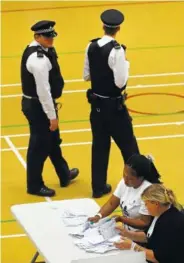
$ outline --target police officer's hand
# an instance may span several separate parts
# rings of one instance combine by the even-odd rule
[[[57,130],[58,128],[58,119],[52,119],[54,120],[50,120],[50,130],[53,131]]]
[[[98,215],[96,215],[96,216],[88,218],[88,221],[95,223],[96,223],[100,220],[100,216]]]

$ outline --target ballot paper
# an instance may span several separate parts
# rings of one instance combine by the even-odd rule
[[[70,227],[75,226],[84,225],[87,219],[87,216],[86,218],[84,217],[78,217],[74,218],[63,218],[62,220],[65,225],[66,226]]]
[[[70,235],[81,238],[82,237],[92,236],[96,236],[99,235],[98,229],[91,226],[90,222],[86,221],[84,224],[74,228],[74,226],[71,230],[70,228],[69,235]]]
[[[116,230],[116,223],[115,219],[112,219],[99,226],[99,233],[103,236],[104,240],[107,240],[113,237],[118,235],[120,233],[118,232],[120,231]]]
[[[87,217],[88,215],[84,212],[78,209],[67,209],[66,211],[65,209],[61,215],[62,218],[70,218],[83,217]]]
[[[118,232],[115,228],[116,224],[114,219],[105,218],[94,224],[90,223],[92,222],[86,221],[80,225],[80,222],[78,222],[78,228],[77,225],[77,218],[76,221],[76,227],[70,230],[69,233],[71,235],[79,238],[89,236],[89,235],[92,236],[96,235],[97,236],[102,235],[104,239],[108,239],[118,234]],[[68,218],[64,220],[68,221],[66,223],[68,226],[70,223],[68,219]],[[80,219],[81,221],[81,218]]]
[[[67,226],[77,226],[85,224],[87,220],[88,216],[88,215],[84,213],[84,212],[77,209],[68,210],[70,209],[66,210],[65,209],[61,216],[62,220],[66,227]]]
[[[98,223],[92,223],[88,221],[88,216],[82,211],[72,209],[72,211],[68,210],[64,211],[61,216],[63,221],[66,226],[70,227],[68,232],[74,239],[73,240],[74,244],[80,248],[85,250],[86,252],[97,253],[101,254],[110,251],[118,249],[114,246],[114,242],[118,242],[120,239],[119,231],[115,229],[116,225],[115,219],[107,218],[100,219]]]
[[[79,227],[74,227],[69,231],[69,235],[74,236],[72,237],[80,238],[84,237],[84,236],[87,232],[87,230],[91,228],[91,225],[89,221],[87,221],[81,225],[77,226]]]
[[[105,241],[104,242],[99,244],[100,245],[95,246],[85,249],[87,253],[88,252],[101,254],[114,250],[119,250],[114,246],[114,242],[120,242],[121,238],[119,235],[117,235],[110,239]]]
[[[87,248],[84,250],[87,252],[94,253],[103,254],[107,252],[109,252],[113,250],[118,250],[114,245],[110,245],[103,243],[105,244],[100,244],[102,245],[98,246]]]
[[[119,242],[121,238],[120,236],[116,236],[111,239],[102,241],[103,240],[102,236],[95,237],[97,240],[94,242],[97,244],[92,244],[93,240],[93,238],[84,238],[80,240],[75,240],[74,243],[76,245],[81,249],[83,249],[87,252],[95,253],[100,254],[102,254],[113,250],[117,250],[118,249],[114,246],[114,242]],[[97,242],[98,241],[98,244]]]

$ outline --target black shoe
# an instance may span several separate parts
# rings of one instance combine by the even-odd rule
[[[55,195],[55,190],[49,188],[45,186],[42,186],[40,190],[37,191],[33,191],[27,190],[27,194],[28,193],[32,195],[36,195],[46,197],[51,197]]]
[[[106,194],[110,193],[112,190],[112,188],[110,184],[106,184],[105,188],[101,191],[96,191],[98,192],[94,191],[93,192],[93,198],[99,198]]]
[[[78,175],[79,173],[79,169],[78,168],[74,168],[70,170],[70,177],[69,175],[70,180],[74,180]]]
[[[79,173],[79,169],[78,168],[74,168],[70,170],[69,180],[65,182],[60,182],[60,186],[63,187],[67,187],[70,183],[71,181],[75,179],[78,175]]]

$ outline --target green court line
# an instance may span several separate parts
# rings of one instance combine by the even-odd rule
[[[129,51],[146,50],[158,49],[171,48],[184,48],[184,44],[179,44],[181,45],[175,45],[159,46],[154,46],[138,47],[132,47],[126,49]],[[83,54],[85,53],[84,49],[83,51],[79,51],[63,52],[58,52],[58,55],[68,55],[79,54]],[[0,56],[1,59],[6,59],[19,58],[23,55],[18,54],[20,55],[16,55]]]
[[[10,125],[0,126],[3,130],[4,127],[4,129],[9,128],[15,128],[24,127],[28,127],[28,124],[18,124],[16,125]],[[67,120],[66,121],[62,121],[58,122],[61,124],[66,123],[78,123],[83,122],[87,122],[90,120]]]
[[[133,119],[142,118],[154,117],[165,116],[180,115],[184,114],[184,112],[178,112],[174,113],[164,113],[149,115],[141,115],[131,116]],[[28,127],[28,124],[18,124],[14,125],[8,125],[0,126],[1,129],[16,128],[24,127]],[[64,123],[67,124],[74,123],[89,122],[89,119],[86,119],[82,120],[69,120],[61,121],[58,123],[62,124]]]
[[[0,223],[12,223],[17,221],[13,219],[11,220],[1,220]]]

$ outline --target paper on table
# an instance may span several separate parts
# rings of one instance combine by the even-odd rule
[[[106,240],[118,235],[118,231],[115,229],[116,225],[116,223],[114,219],[111,220],[106,222],[102,225],[99,228],[99,232],[103,237]]]
[[[111,245],[111,246],[104,244],[99,245],[101,246],[90,247],[92,248],[86,248],[86,252],[96,253],[103,254],[110,251],[114,250],[118,250],[115,246]]]
[[[82,211],[81,211],[77,209],[71,209],[73,210],[67,209],[69,210],[64,210],[64,211],[61,215],[61,217],[67,218],[71,218],[75,217],[73,218],[78,217],[88,217],[88,215]]]
[[[80,225],[79,226],[74,228],[69,231],[69,235],[71,235],[75,237],[81,238],[84,237],[85,233],[87,233],[87,230],[90,229],[91,225],[89,221],[86,221],[84,224]]]
[[[62,218],[62,220],[66,227],[67,226],[77,226],[82,225],[86,222],[87,218],[83,217],[76,217],[72,218]]]
[[[70,229],[69,234],[80,239],[74,240],[75,246],[76,244],[79,248],[83,249],[88,252],[100,253],[104,253],[108,251],[115,250],[114,242],[118,240],[117,239],[117,237],[115,241],[113,239],[118,233],[116,229],[115,228],[116,224],[115,219],[104,218],[99,221],[98,223],[94,224],[92,224],[88,221],[87,220],[88,216],[84,213],[78,210],[73,210],[71,211],[66,209],[62,216],[62,219],[66,226],[73,226],[73,229]]]

